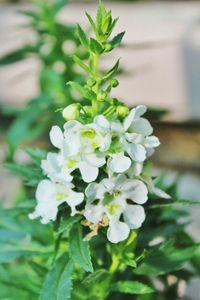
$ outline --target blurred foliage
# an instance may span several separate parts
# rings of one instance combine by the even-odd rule
[[[16,50],[0,58],[0,66],[4,66],[16,63],[28,58],[32,57],[38,60],[40,64],[40,69],[38,78],[39,92],[38,96],[30,100],[27,106],[23,110],[6,107],[1,108],[1,114],[14,120],[9,128],[7,138],[8,136],[9,155],[12,157],[17,147],[24,142],[32,140],[49,131],[50,127],[54,123],[62,125],[63,120],[59,111],[55,113],[56,110],[64,107],[74,101],[74,97],[71,92],[70,87],[66,85],[66,81],[73,80],[78,82],[82,82],[82,77],[74,67],[74,63],[70,54],[76,54],[83,58],[85,57],[83,50],[80,46],[80,43],[76,35],[76,27],[69,24],[63,24],[58,21],[57,16],[61,9],[66,5],[67,1],[65,0],[43,1],[35,0],[33,10],[20,12],[29,18],[29,26],[36,35],[35,42],[27,44]]]

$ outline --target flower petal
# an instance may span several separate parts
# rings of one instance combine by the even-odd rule
[[[99,167],[103,166],[106,162],[105,157],[106,156],[100,153],[95,152],[93,153],[92,153],[84,155],[87,162],[91,164],[92,166]]]
[[[85,217],[88,221],[93,223],[96,224],[102,220],[104,212],[104,210],[103,206],[99,204],[95,205],[88,204],[85,206],[84,215]]]
[[[80,161],[78,165],[82,176],[83,181],[89,183],[93,181],[97,178],[99,170],[98,171],[98,167],[95,167],[91,165],[84,161]]]
[[[39,202],[46,202],[50,199],[54,197],[55,191],[55,187],[53,183],[49,180],[47,179],[41,180],[37,187],[36,194],[36,200]]]
[[[125,145],[125,149],[132,159],[137,162],[143,162],[146,158],[146,151],[144,147],[140,144],[134,144],[128,143]]]
[[[113,243],[118,243],[128,238],[128,237],[130,230],[128,226],[128,225],[123,222],[122,222],[117,219],[113,218],[114,219],[111,219],[109,223],[109,227],[107,231],[107,236],[109,241]]]
[[[154,148],[159,146],[160,144],[160,143],[159,139],[155,136],[148,136],[150,137],[146,137],[144,142],[144,146],[147,148]]]
[[[67,204],[71,207],[71,214],[72,216],[75,215],[76,211],[75,207],[81,203],[82,203],[84,199],[84,195],[83,193],[79,193],[77,192],[71,191],[68,196],[66,200]]]
[[[140,118],[136,120],[132,123],[131,128],[131,130],[136,133],[141,134],[145,136],[149,136],[148,135],[152,134],[153,130],[153,129],[151,125],[147,119],[143,118]]]
[[[50,138],[51,142],[55,147],[60,149],[62,148],[63,140],[64,139],[62,131],[59,127],[60,126],[53,126],[51,129],[50,134]]]
[[[87,187],[85,191],[86,197],[88,198],[89,202],[92,202],[97,199],[102,199],[104,194],[106,190],[103,184],[101,183],[90,183]]]
[[[136,203],[141,204],[145,203],[148,199],[148,190],[146,186],[142,181],[135,179],[136,180],[127,179],[127,180],[123,185],[121,188],[121,189],[126,196],[126,199],[129,199],[135,202]]]
[[[118,153],[120,154],[115,154],[108,162],[108,166],[113,172],[117,173],[121,173],[127,171],[131,165],[131,160],[130,158],[125,156],[123,153]]]
[[[129,227],[131,229],[135,229],[141,227],[141,226],[145,219],[145,213],[144,208],[140,205],[127,205],[126,208],[123,213],[124,220]]]
[[[95,117],[93,121],[94,123],[98,125],[98,126],[103,128],[104,130],[108,131],[110,127],[110,124],[108,120],[102,115],[99,115]]]

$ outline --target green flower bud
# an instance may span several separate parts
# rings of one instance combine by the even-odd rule
[[[76,103],[78,104],[72,104],[68,106],[64,109],[62,113],[63,117],[66,121],[73,120],[75,120],[79,118],[80,114],[80,104]]]
[[[113,88],[114,86],[114,88],[118,86],[119,84],[118,80],[116,79],[112,79],[110,83]]]
[[[106,44],[104,47],[104,52],[108,52],[112,50],[113,48],[111,44]]]
[[[123,118],[127,116],[129,112],[129,108],[127,106],[123,105],[118,105],[120,106],[117,106],[116,112],[119,117],[123,117]]]
[[[104,101],[107,96],[107,93],[103,91],[101,92],[99,92],[97,96],[97,100],[100,101]]]

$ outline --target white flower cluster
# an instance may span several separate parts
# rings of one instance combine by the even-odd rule
[[[159,141],[157,137],[151,135],[153,130],[150,124],[146,119],[141,117],[146,111],[146,106],[139,106],[132,109],[127,117],[121,122],[117,120],[112,122],[108,121],[102,114],[95,117],[92,123],[86,125],[74,120],[68,121],[64,126],[64,132],[57,126],[53,126],[50,133],[50,139],[53,145],[59,149],[57,153],[48,153],[46,160],[42,161],[41,166],[48,179],[42,180],[39,184],[36,193],[37,206],[34,212],[29,217],[33,219],[41,216],[41,222],[45,224],[56,219],[59,205],[65,202],[71,207],[71,216],[77,213],[77,206],[85,201],[81,211],[88,223],[97,226],[103,222],[108,226],[107,235],[108,239],[113,243],[117,243],[127,238],[131,229],[139,228],[145,219],[145,214],[144,209],[141,205],[147,201],[148,190],[144,182],[138,179],[138,177],[142,171],[143,162],[153,151],[153,149],[159,145]],[[73,191],[77,190],[73,183],[75,170],[80,172],[82,183],[82,192]]]

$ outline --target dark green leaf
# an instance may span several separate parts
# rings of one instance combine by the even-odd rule
[[[93,272],[93,266],[92,266],[90,253],[89,244],[88,242],[83,240],[82,229],[82,227],[80,226],[74,226],[70,233],[69,240],[69,251],[70,255],[74,262],[79,264],[84,270],[89,272]]]
[[[105,81],[110,79],[115,75],[117,71],[119,66],[119,62],[120,60],[118,59],[114,66],[107,72],[105,74],[102,78],[102,81]]]
[[[134,272],[141,275],[145,275],[156,276],[166,274],[172,271],[182,268],[183,264],[189,261],[195,254],[199,249],[200,245],[196,245],[189,247],[178,249],[172,244],[174,243],[170,241],[158,246],[154,247],[155,248],[148,253],[147,253],[146,257],[142,260],[140,265],[134,270]]]
[[[111,44],[113,48],[115,48],[119,46],[122,40],[125,33],[125,31],[124,31],[120,33],[115,36],[110,42],[110,44]]]
[[[111,291],[113,291],[130,294],[146,294],[153,293],[154,291],[152,288],[147,285],[140,282],[134,281],[119,281],[116,283],[111,285]]]
[[[64,236],[68,236],[74,224],[75,224],[81,220],[81,216],[80,215],[76,215],[74,216],[73,216],[69,218],[62,221],[58,231],[58,234],[63,233],[66,235]]]
[[[78,25],[78,35],[81,43],[87,50],[89,47],[89,41],[85,33],[82,28]]]
[[[93,53],[97,54],[101,54],[103,51],[104,50],[101,44],[96,40],[92,38],[90,38],[90,49]]]

